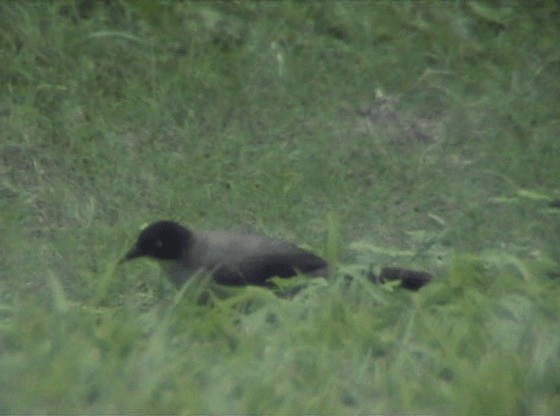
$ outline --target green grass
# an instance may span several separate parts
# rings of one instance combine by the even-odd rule
[[[0,3],[0,409],[0,413],[305,414],[421,413],[426,414],[555,414],[560,412],[560,265],[560,211],[549,204],[560,197],[560,54],[560,8],[555,2],[501,2],[298,2],[228,3],[136,1],[95,2],[77,1],[7,2]],[[195,280],[178,294],[147,260],[117,267],[116,262],[132,242],[141,225],[165,217],[198,228],[242,229],[297,241],[338,263],[338,271],[329,281],[315,280],[290,300],[256,287],[222,291]],[[364,271],[392,265],[431,271],[435,281],[417,294],[369,283]]]

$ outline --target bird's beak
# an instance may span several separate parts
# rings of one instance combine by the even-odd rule
[[[118,263],[120,264],[125,262],[136,258],[145,255],[145,254],[139,247],[135,246],[134,246],[131,250],[126,253],[119,261]]]

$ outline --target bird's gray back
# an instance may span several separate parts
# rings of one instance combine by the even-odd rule
[[[201,267],[211,269],[218,265],[235,265],[252,258],[257,258],[273,254],[282,255],[294,254],[302,251],[297,246],[289,242],[281,240],[277,240],[266,237],[246,234],[238,234],[229,232],[217,231],[204,232],[196,233],[194,239],[196,247],[192,247],[190,255],[192,262],[199,262]]]

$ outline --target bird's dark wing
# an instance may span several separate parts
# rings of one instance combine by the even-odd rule
[[[247,257],[235,265],[223,266],[214,271],[214,278],[217,283],[229,285],[266,285],[269,278],[276,276],[286,278],[294,276],[298,274],[308,274],[316,276],[325,275],[327,271],[327,262],[320,257],[301,249],[297,249],[292,252],[282,253],[272,253]]]

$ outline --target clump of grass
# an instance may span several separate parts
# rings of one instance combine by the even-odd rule
[[[202,288],[190,285],[181,297],[153,299],[149,308],[132,302],[106,308],[65,302],[56,284],[51,288],[51,303],[27,299],[5,308],[2,330],[2,385],[19,393],[4,400],[4,412],[152,412],[193,413],[206,412],[297,413],[329,410],[341,413],[416,411],[491,413],[526,409],[555,410],[553,394],[559,344],[551,334],[556,333],[557,287],[525,265],[511,269],[508,254],[495,253],[491,256],[472,256],[457,258],[447,276],[415,294],[373,284],[359,275],[350,280],[336,276],[329,284],[312,283],[290,299],[276,297],[267,289],[247,287],[230,291],[227,297],[213,297],[211,303],[196,302]]]

